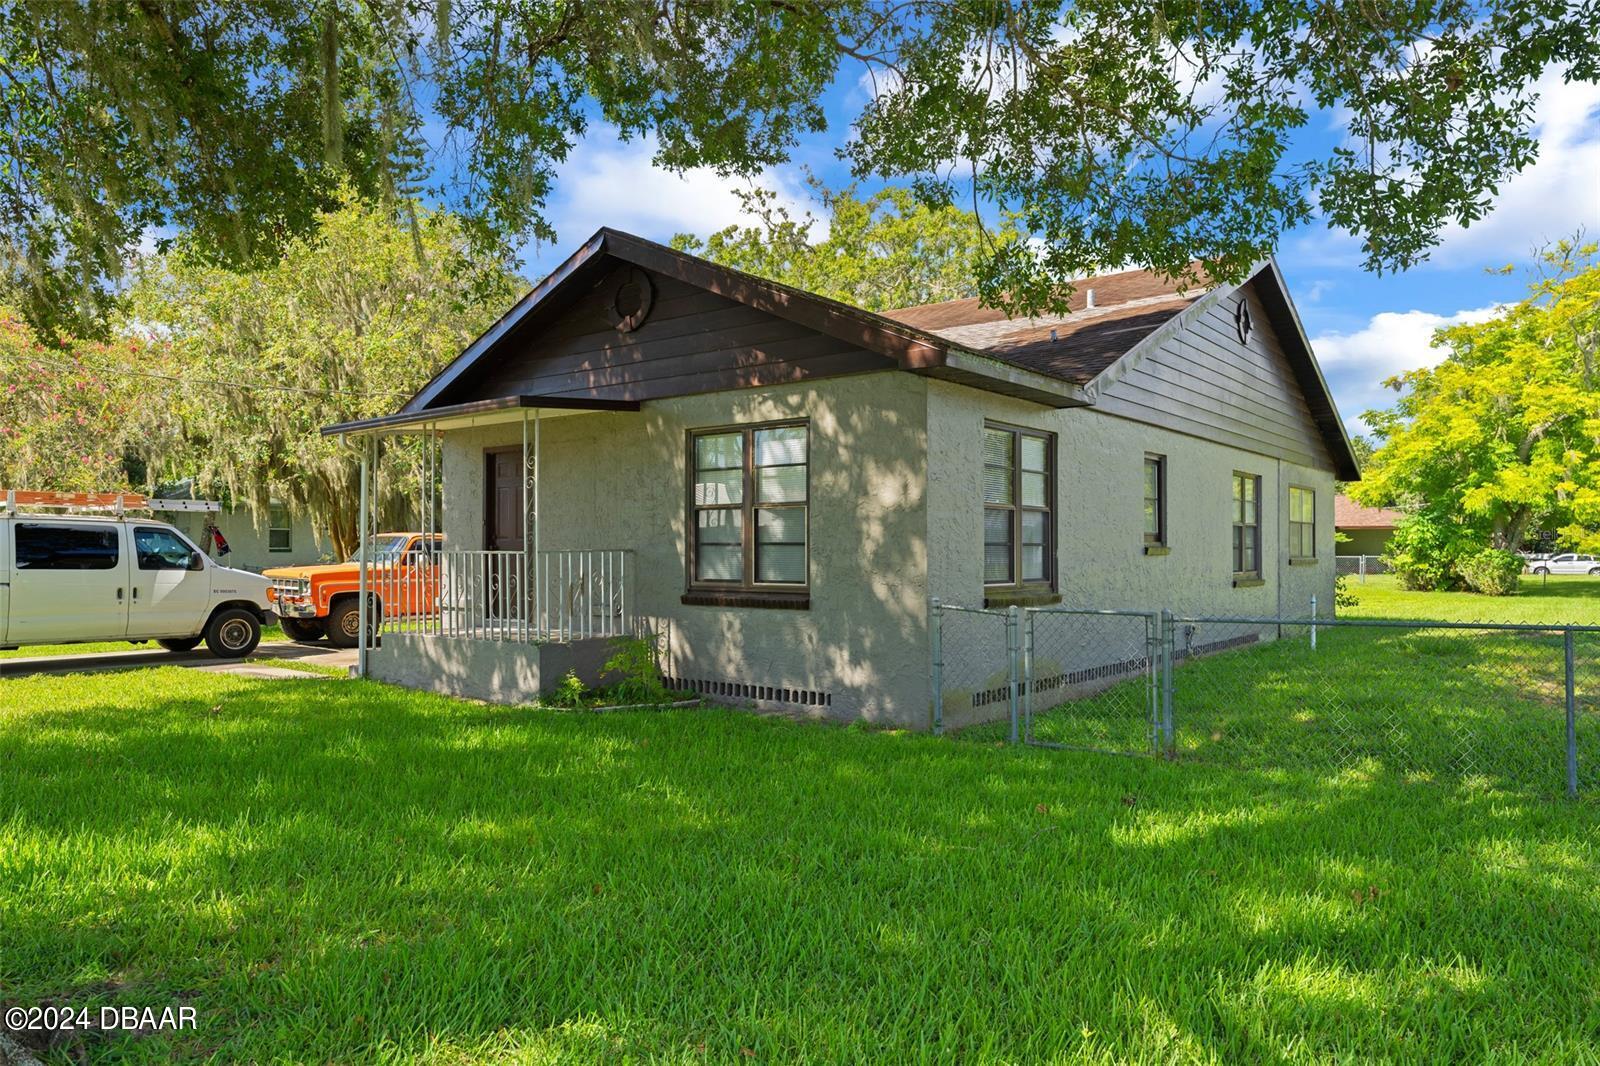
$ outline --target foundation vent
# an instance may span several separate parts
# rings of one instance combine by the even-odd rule
[[[832,705],[832,693],[813,690],[803,690],[737,681],[694,678],[666,678],[666,684],[672,688],[689,690],[706,697],[766,703],[776,703],[807,707],[826,708]]]

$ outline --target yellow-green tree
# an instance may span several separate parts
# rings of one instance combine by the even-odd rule
[[[1394,410],[1365,415],[1381,446],[1354,495],[1368,504],[1402,504],[1442,531],[1441,543],[1515,550],[1529,531],[1539,527],[1556,529],[1565,543],[1578,550],[1600,550],[1600,269],[1596,245],[1564,242],[1542,257],[1543,276],[1525,300],[1486,322],[1442,329],[1434,341],[1450,352],[1437,366],[1415,370],[1386,382],[1401,392]]]
[[[179,249],[146,263],[128,298],[133,322],[170,342],[164,348],[162,407],[177,414],[178,433],[143,439],[155,475],[195,477],[200,492],[250,501],[261,515],[273,497],[308,515],[341,557],[353,549],[357,538],[358,462],[355,447],[319,435],[325,425],[391,413],[501,313],[521,284],[502,262],[477,256],[458,219],[448,213],[418,211],[416,230],[394,210],[350,201],[322,216],[314,236],[289,241],[281,257],[256,271],[232,272]],[[414,503],[414,482],[404,493],[389,479],[397,494]]]

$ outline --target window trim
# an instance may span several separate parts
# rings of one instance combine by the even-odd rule
[[[1143,475],[1149,464],[1155,462],[1157,471],[1156,500],[1157,533],[1152,534],[1147,530],[1143,531],[1143,544],[1147,552],[1152,548],[1159,549],[1168,547],[1167,497],[1168,478],[1167,455],[1159,453],[1145,452],[1141,468],[1142,500],[1147,504],[1151,498],[1147,495],[1143,495]],[[1141,508],[1141,522],[1143,519],[1143,512]]]
[[[269,501],[267,520],[267,549],[269,553],[291,553],[293,549],[293,533],[292,526],[293,520],[287,504],[280,501]],[[281,508],[286,524],[282,526],[273,526],[273,508]],[[287,534],[284,547],[278,547],[273,544],[273,534],[280,531]]]
[[[686,429],[685,512],[685,602],[704,604],[711,600],[723,605],[757,605],[743,602],[753,594],[773,600],[777,604],[808,607],[810,586],[812,483],[813,452],[809,418],[804,417]],[[754,436],[758,431],[797,427],[806,431],[805,498],[801,504],[780,504],[775,507],[804,509],[804,579],[801,583],[756,581],[756,510],[761,509],[756,501]],[[740,433],[744,439],[742,451],[742,503],[736,507],[721,505],[703,508],[695,501],[696,438]],[[739,510],[742,516],[740,541],[743,575],[739,581],[711,581],[696,578],[698,512],[703,509]]]
[[[1263,582],[1262,533],[1263,518],[1262,509],[1262,476],[1245,471],[1234,470],[1230,478],[1230,530],[1235,531],[1241,528],[1249,529],[1253,532],[1255,568],[1243,571],[1236,567],[1239,561],[1234,544],[1234,535],[1230,531],[1230,568],[1236,587],[1249,587]],[[1233,492],[1241,479],[1254,483],[1254,497],[1256,508],[1254,524],[1238,521]]]
[[[985,434],[991,430],[1011,433],[1012,439],[1012,500],[1005,505],[991,503],[984,498],[982,482],[982,453],[980,436],[979,504],[980,515],[992,508],[1005,507],[1011,515],[1012,580],[1001,582],[982,581],[985,593],[1012,591],[1056,592],[1058,572],[1057,469],[1057,436],[1056,432],[985,419],[982,430]],[[1045,442],[1045,508],[1027,507],[1021,503],[1022,481],[1022,465],[1021,439],[1024,435],[1041,439]],[[1045,578],[1028,580],[1022,578],[1022,513],[1042,510],[1046,515]],[[980,578],[982,574],[982,555],[987,542],[981,538],[984,523],[980,521]]]
[[[1315,489],[1310,486],[1295,484],[1289,484],[1287,495],[1287,527],[1289,536],[1288,553],[1290,562],[1311,562],[1318,559],[1316,529],[1317,495]],[[1296,492],[1304,492],[1309,495],[1311,502],[1311,517],[1309,521],[1297,521],[1294,517],[1293,499]],[[1295,551],[1295,536],[1296,526],[1310,526],[1310,553],[1300,554]]]

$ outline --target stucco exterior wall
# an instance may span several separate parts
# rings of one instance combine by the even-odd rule
[[[916,375],[887,371],[756,391],[726,392],[649,402],[639,413],[590,413],[545,417],[541,423],[541,548],[630,548],[634,553],[634,597],[640,613],[665,635],[668,675],[706,686],[727,701],[922,728],[930,723],[928,596],[956,604],[982,605],[982,429],[986,418],[1058,434],[1056,485],[1060,591],[1064,605],[1209,615],[1304,616],[1315,593],[1321,614],[1332,613],[1333,567],[1333,474],[1088,409],[1055,410]],[[687,431],[799,417],[810,419],[810,608],[805,610],[684,605]],[[484,547],[484,450],[521,443],[519,423],[448,433],[443,448],[444,531],[451,548]],[[1238,469],[1262,478],[1262,584],[1235,588],[1231,563],[1231,473]],[[1168,555],[1145,555],[1142,534],[1142,463],[1146,451],[1168,456]],[[1313,564],[1288,566],[1288,486],[1309,486],[1317,498],[1317,558]],[[748,686],[824,694],[825,703],[793,704]]]
[[[939,518],[931,550],[930,587],[945,602],[973,605],[982,602],[981,447],[985,419],[1057,433],[1057,508],[1059,589],[1064,605],[1091,609],[1170,610],[1185,614],[1305,615],[1313,591],[1326,612],[1331,601],[1334,573],[1332,532],[1333,474],[1086,409],[1052,410],[942,382],[929,383],[929,510]],[[1231,557],[1232,472],[1261,476],[1263,585],[1234,588]],[[1168,555],[1145,555],[1143,539],[1143,460],[1147,451],[1167,456]],[[1314,566],[1288,566],[1288,486],[1312,487],[1317,497],[1317,558]]]
[[[668,674],[679,679],[721,685],[720,699],[919,727],[928,723],[926,439],[926,380],[899,372],[882,372],[751,391],[725,392],[649,402],[639,413],[590,413],[544,418],[541,425],[540,547],[544,549],[623,548],[634,551],[636,604],[665,636]],[[810,607],[806,610],[685,605],[687,431],[799,417],[810,420]],[[443,449],[444,533],[451,548],[483,547],[484,449],[520,444],[523,429],[515,423],[447,434]],[[823,694],[827,702],[798,704],[743,693],[749,685]]]

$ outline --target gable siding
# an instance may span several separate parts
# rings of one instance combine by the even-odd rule
[[[1094,409],[1318,469],[1333,469],[1334,464],[1265,310],[1252,288],[1241,294],[1249,300],[1253,329],[1246,344],[1240,344],[1232,319],[1238,295],[1224,297],[1194,316],[1178,334],[1153,351],[1106,388]]]
[[[503,343],[497,360],[454,386],[441,402],[456,403],[514,395],[582,396],[604,399],[641,400],[788,383],[815,377],[884,369],[893,365],[888,359],[817,331],[666,276],[650,273],[656,296],[644,325],[629,334],[613,328],[607,309],[617,287],[628,277],[631,267],[617,263],[567,308],[523,325]]]

